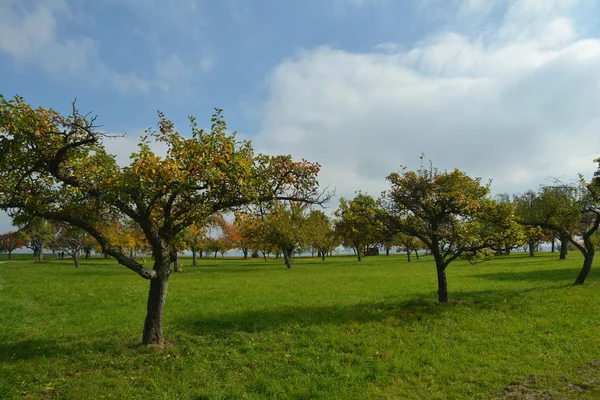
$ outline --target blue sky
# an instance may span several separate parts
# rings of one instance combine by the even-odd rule
[[[269,73],[282,61],[302,50],[325,45],[354,52],[370,51],[379,44],[392,41],[407,46],[436,27],[416,2],[381,2],[338,0],[284,1],[275,0],[263,1],[236,0],[202,1],[177,0],[165,2],[151,0],[57,1],[7,0],[1,7],[9,10],[0,21],[13,26],[11,36],[25,36],[23,50],[11,50],[6,44],[0,54],[0,73],[5,77],[2,92],[9,95],[17,93],[25,96],[29,102],[67,109],[70,101],[77,97],[81,107],[98,113],[108,129],[131,131],[153,123],[156,109],[161,109],[174,119],[183,121],[190,114],[208,118],[213,107],[225,108],[232,126],[251,135],[260,129],[260,105],[266,98]],[[49,44],[55,47],[54,54],[30,55]],[[29,20],[35,23],[38,32],[23,34]],[[74,54],[85,59],[74,62],[62,53]],[[5,36],[5,41],[19,40]]]
[[[592,160],[600,155],[600,17],[600,4],[592,0],[171,0],[1,0],[0,9],[0,92],[8,97],[19,93],[30,103],[67,112],[74,97],[82,111],[94,111],[106,131],[129,134],[127,139],[106,144],[123,162],[134,148],[138,135],[156,122],[156,110],[163,110],[185,134],[188,114],[208,123],[213,107],[223,108],[230,127],[253,141],[259,152],[288,153],[322,163],[321,181],[336,188],[339,195],[350,196],[359,189],[377,196],[386,186],[384,176],[404,165],[416,169],[421,151],[442,169],[460,168],[475,176],[493,179],[493,191],[515,193],[547,183],[550,176],[570,180],[578,173],[591,174],[596,168]]]

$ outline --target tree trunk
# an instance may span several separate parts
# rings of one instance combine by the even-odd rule
[[[415,254],[417,260],[419,260],[419,255],[417,250],[414,250]]]
[[[248,257],[248,248],[243,248],[242,250],[243,254],[243,258],[245,261]]]
[[[178,258],[178,254],[175,252],[170,254],[170,259],[173,264],[173,269],[175,273],[181,272],[180,271]]]
[[[361,248],[357,245],[355,248],[355,252],[358,258],[359,263],[360,262],[362,261],[362,257],[360,249]]]
[[[194,249],[192,252],[192,266],[197,266],[197,253]]]
[[[8,253],[8,259],[10,262],[11,258],[12,250],[9,250]]]
[[[78,252],[74,252],[72,256],[75,266],[75,268],[79,268],[80,264],[79,263],[79,254]]]
[[[41,263],[43,262],[43,247],[40,246],[38,254],[38,262]]]
[[[438,282],[438,299],[440,303],[448,303],[448,297],[447,280],[446,276],[445,267],[440,266],[436,265]]]
[[[568,235],[564,233],[560,235],[560,240],[561,244],[560,249],[560,254],[559,259],[561,260],[565,260],[568,252],[568,241],[569,243]]]
[[[325,251],[321,251],[321,257],[322,261],[325,261],[326,253]]]
[[[553,237],[551,241],[551,253],[554,253],[555,251],[555,238]]]
[[[386,256],[389,256],[390,254],[390,248],[388,248],[384,249],[386,250]]]
[[[283,251],[284,260],[285,264],[289,270],[292,266],[291,261],[291,255],[292,251],[285,249]]]
[[[589,248],[584,257],[584,261],[582,269],[576,279],[574,283],[576,285],[582,285],[585,281],[591,269],[594,256],[595,252],[593,248],[592,247],[591,252]]]
[[[535,247],[535,243],[533,242],[528,242],[529,251],[529,255],[530,257],[534,257],[535,253],[534,255]]]
[[[164,342],[164,338],[162,326],[162,320],[165,304],[168,286],[168,273],[164,275],[159,274],[156,278],[150,280],[150,287],[147,304],[147,314],[144,325],[143,336],[142,343],[146,345],[162,345]],[[170,269],[166,267],[167,271]]]

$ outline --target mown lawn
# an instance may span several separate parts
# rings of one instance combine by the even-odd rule
[[[336,257],[323,262],[316,259],[297,259],[291,271],[277,261],[204,259],[197,268],[184,259],[184,272],[171,277],[164,330],[170,343],[164,350],[139,346],[148,283],[112,261],[82,259],[82,267],[76,270],[69,260],[52,260],[46,265],[34,264],[28,256],[0,265],[0,398],[136,399],[365,399],[600,398],[600,272],[595,265],[585,286],[571,286],[583,259],[573,252],[567,261],[557,261],[558,254],[539,253],[532,259],[521,253],[476,265],[456,261],[448,270],[450,304],[440,305],[436,301],[435,269],[428,256],[409,264],[403,255],[368,257],[360,264],[352,257]]]

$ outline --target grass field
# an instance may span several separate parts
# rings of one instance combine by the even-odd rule
[[[520,398],[541,399],[600,398],[600,271],[594,268],[585,286],[571,286],[583,260],[573,252],[567,261],[557,261],[558,254],[539,253],[532,259],[521,253],[477,265],[457,261],[448,268],[450,304],[441,305],[436,302],[435,268],[430,257],[408,263],[403,255],[368,257],[360,264],[352,257],[339,257],[326,260],[298,259],[290,271],[277,261],[204,259],[197,268],[184,259],[184,272],[171,277],[165,317],[165,333],[170,344],[164,349],[142,347],[140,341],[148,283],[112,261],[82,259],[82,267],[76,270],[69,260],[52,260],[46,265],[34,264],[28,256],[0,265],[0,398],[137,399],[450,399]]]

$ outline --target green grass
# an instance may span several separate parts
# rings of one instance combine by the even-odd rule
[[[298,259],[291,271],[277,261],[204,259],[197,268],[184,259],[184,272],[171,277],[165,317],[165,331],[169,344],[164,350],[139,346],[148,283],[114,262],[97,259],[83,260],[81,269],[75,269],[70,260],[53,260],[41,266],[24,255],[0,266],[0,398],[135,399],[375,399],[600,398],[600,352],[599,273],[594,268],[585,286],[571,286],[583,260],[573,252],[567,261],[557,261],[558,255],[540,253],[532,259],[520,253],[478,265],[456,262],[448,268],[450,304],[437,304],[435,270],[430,257],[408,263],[404,256],[368,257],[360,264],[352,257],[339,257],[326,260]]]

